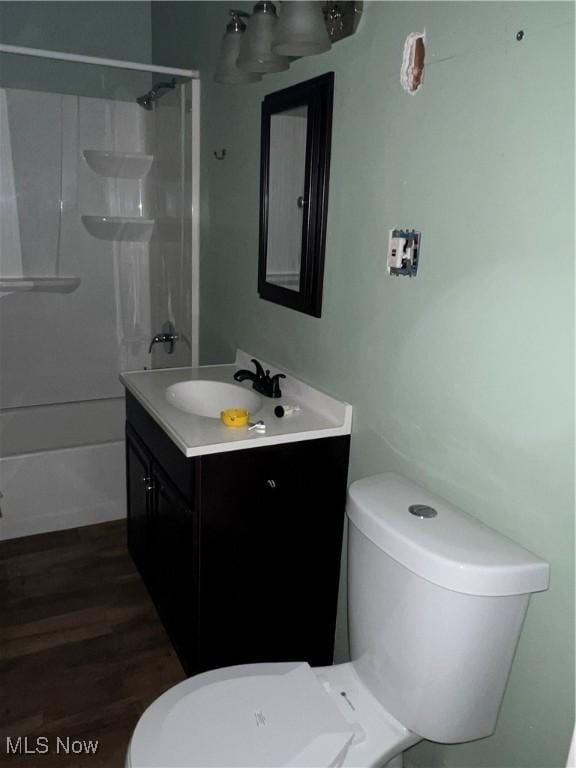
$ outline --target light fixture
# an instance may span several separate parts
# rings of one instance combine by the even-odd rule
[[[272,46],[272,51],[278,55],[299,57],[320,54],[330,49],[331,43],[322,9],[322,4],[314,0],[284,0],[281,4],[279,20],[277,27],[275,40]]]
[[[227,26],[214,79],[218,82],[231,84],[256,82],[262,79],[262,75],[287,70],[291,59],[318,54],[329,50],[332,44],[355,33],[362,14],[363,0],[281,0],[279,17],[277,18],[275,4],[267,0],[259,0],[254,7],[252,16],[241,10],[230,10],[231,20]],[[249,17],[247,24],[242,20]]]
[[[282,71],[288,69],[290,62],[289,58],[272,52],[271,47],[274,38],[278,20],[274,3],[265,1],[256,3],[252,16],[249,21],[247,30],[243,35],[237,62],[238,68],[246,72],[269,73]]]
[[[322,9],[330,38],[332,43],[336,42],[355,33],[360,19],[362,15],[363,4],[362,0],[326,0],[322,5]]]
[[[219,61],[214,77],[216,82],[228,84],[235,84],[256,82],[262,79],[262,75],[258,73],[242,71],[237,66],[237,61],[243,36],[247,27],[242,18],[248,16],[246,12],[230,9],[231,20],[226,27],[226,32],[223,38]]]

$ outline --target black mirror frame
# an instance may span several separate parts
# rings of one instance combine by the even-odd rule
[[[330,72],[323,75],[268,95],[263,99],[261,121],[260,230],[258,291],[261,298],[316,317],[321,317],[330,164],[334,74]],[[305,196],[308,201],[303,219],[300,279],[300,290],[295,291],[267,282],[266,273],[268,226],[270,131],[270,121],[273,114],[304,105],[308,107],[305,177]]]

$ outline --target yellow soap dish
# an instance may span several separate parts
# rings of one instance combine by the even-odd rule
[[[236,408],[231,408],[221,411],[220,415],[222,422],[228,427],[240,427],[248,425],[250,415],[247,410]]]

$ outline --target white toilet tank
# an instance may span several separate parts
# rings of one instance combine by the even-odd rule
[[[395,474],[387,473],[355,482],[350,486],[347,509],[349,520],[348,580],[351,656],[358,675],[392,715],[412,731],[426,739],[447,743],[468,741],[492,734],[531,593],[548,588],[549,565],[522,547],[439,498]]]

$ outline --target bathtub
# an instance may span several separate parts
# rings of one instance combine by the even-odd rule
[[[124,517],[126,513],[124,451],[124,398],[107,399],[0,410],[0,506],[2,513],[0,520],[0,540],[91,524]]]

